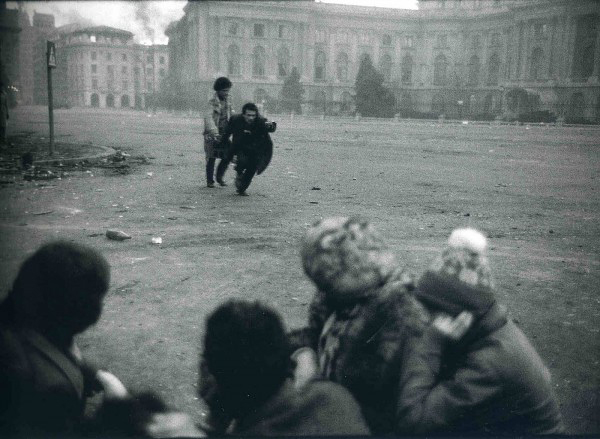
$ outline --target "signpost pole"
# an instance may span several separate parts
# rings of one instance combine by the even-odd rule
[[[56,65],[56,59],[55,46],[53,42],[47,41],[47,70],[48,92],[48,99],[49,121],[49,155],[52,156],[54,152],[54,129],[53,106],[52,74],[52,70]]]

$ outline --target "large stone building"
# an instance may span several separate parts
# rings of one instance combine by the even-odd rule
[[[190,2],[185,6],[185,15],[168,29],[172,79],[176,85],[204,101],[214,79],[221,75],[229,76],[235,84],[234,95],[237,106],[249,100],[275,107],[284,79],[293,67],[298,68],[305,91],[306,110],[315,113],[347,113],[352,111],[355,78],[362,57],[369,54],[397,98],[398,112],[408,115],[421,113],[444,114],[449,117],[491,117],[543,110],[574,120],[598,120],[600,116],[600,34],[599,30],[600,2],[593,0],[421,0],[417,11],[295,1],[227,2],[212,1]]]
[[[129,108],[145,108],[149,97],[159,92],[169,67],[168,49],[166,45],[146,45],[134,44],[132,32],[104,26],[93,26],[62,33],[56,40],[57,66],[54,76],[56,94],[56,105]]]

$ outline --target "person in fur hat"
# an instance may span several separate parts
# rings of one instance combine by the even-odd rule
[[[358,401],[372,434],[383,435],[400,431],[396,414],[398,399],[400,370],[407,353],[406,346],[411,338],[420,336],[428,321],[428,314],[411,293],[414,287],[410,277],[400,267],[393,254],[371,224],[359,218],[328,218],[318,222],[307,231],[302,241],[301,254],[304,271],[318,288],[310,306],[308,327],[293,331],[290,335],[294,349],[307,346],[315,350],[318,361],[318,376],[344,385]]]
[[[435,318],[420,339],[414,340],[413,349],[402,372],[402,382],[398,408],[401,424],[405,429],[401,432],[410,434],[439,433],[447,434],[508,435],[554,434],[563,432],[563,425],[557,401],[554,395],[549,372],[536,351],[522,332],[508,316],[505,308],[498,304],[494,296],[494,286],[486,253],[487,247],[486,238],[475,229],[458,229],[451,234],[447,247],[418,281],[417,296],[427,307]]]

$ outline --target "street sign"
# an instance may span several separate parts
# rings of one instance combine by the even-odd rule
[[[56,54],[55,43],[50,41],[47,41],[47,66],[52,68],[56,67]]]

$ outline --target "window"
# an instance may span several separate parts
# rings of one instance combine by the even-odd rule
[[[322,51],[318,51],[315,55],[314,80],[321,81],[325,80],[326,72],[326,54]]]
[[[435,58],[434,65],[434,77],[433,81],[434,85],[446,85],[447,68],[448,64],[445,55],[439,55]]]
[[[278,37],[280,38],[284,38],[287,36],[286,33],[286,27],[283,25],[279,25],[278,28]]]
[[[127,60],[127,55],[123,53],[121,57],[122,59],[122,61],[126,62]]]
[[[358,38],[359,36],[359,44],[364,45],[369,44],[370,40],[369,35],[365,32],[360,32]]]
[[[265,24],[255,23],[253,29],[253,36],[261,38],[265,36]]]
[[[442,95],[438,93],[433,96],[432,100],[431,111],[439,115],[445,113],[445,103],[444,99]]]
[[[481,36],[478,34],[477,34],[473,36],[472,45],[473,48],[476,49],[480,47],[481,45]]]
[[[255,46],[252,57],[252,70],[253,76],[258,77],[265,76],[265,62],[266,56],[264,47],[259,46]]]
[[[96,64],[92,64],[91,67],[91,72],[92,74],[96,74],[97,72],[97,66]]]
[[[542,68],[543,56],[543,50],[538,47],[533,50],[531,58],[530,75],[530,79],[536,81],[541,79]]]
[[[135,78],[139,78],[140,74],[140,69],[139,67],[135,67],[134,70],[134,76]]]
[[[146,74],[147,76],[151,76],[153,75],[153,71],[152,67],[148,67],[146,70]]]
[[[382,45],[385,46],[391,46],[392,44],[392,39],[390,35],[385,34],[385,35],[382,36]]]
[[[470,58],[468,66],[468,75],[467,84],[471,86],[477,86],[479,83],[479,79],[480,61],[478,57],[474,55]]]
[[[113,80],[114,78],[114,66],[112,65],[108,65],[107,68],[107,75],[109,79]]]
[[[534,25],[534,37],[537,38],[542,38],[546,37],[547,29],[547,25],[542,23],[537,23],[535,24]]]
[[[344,52],[340,52],[337,56],[336,61],[336,76],[339,81],[348,81],[348,71],[349,59],[348,55]]]
[[[122,66],[121,71],[122,75],[126,75],[128,70],[127,71],[127,66]]]
[[[147,63],[151,63],[153,62],[153,58],[152,55],[147,55]]]
[[[141,62],[141,58],[139,54],[136,54],[135,58],[136,62]]]
[[[239,26],[238,28],[238,23],[234,22],[230,23],[229,22],[228,31],[228,35],[235,36],[238,34]]]
[[[437,47],[447,47],[447,35],[443,34],[437,36],[436,43]]]
[[[98,82],[97,78],[92,78],[92,88],[93,90],[97,90],[98,88]]]
[[[165,76],[165,70],[162,68],[160,68],[159,71],[159,75],[161,78]]]
[[[285,77],[289,74],[290,55],[289,51],[286,47],[282,47],[277,51],[278,74],[279,77]]]
[[[111,61],[112,59],[112,54],[109,52],[107,52],[106,55],[106,59],[107,61]]]
[[[401,79],[402,83],[407,84],[412,83],[412,79],[413,61],[412,57],[409,55],[405,55],[402,60],[401,67]]]
[[[90,37],[90,41],[94,43],[96,42],[96,37],[95,35],[91,35]]]
[[[404,47],[411,48],[413,47],[414,41],[414,37],[410,35],[408,35],[404,37]]]
[[[316,42],[325,42],[326,40],[326,34],[325,30],[321,29],[317,29],[315,32],[315,36]]]
[[[135,79],[134,84],[135,84],[135,88],[138,89],[140,89],[141,86],[140,81],[139,79]]]
[[[125,91],[128,89],[128,81],[126,80],[122,80],[122,90]]]
[[[495,53],[490,56],[488,63],[488,85],[497,85],[499,81],[500,61],[499,56]]]
[[[147,81],[147,91],[153,91],[153,82],[151,81]]]
[[[385,54],[381,57],[380,64],[380,71],[385,81],[390,81],[391,79],[392,67],[392,60],[390,55],[389,54]]]
[[[94,61],[97,59],[97,53],[96,51],[92,51],[91,54],[91,60]]]
[[[160,65],[164,65],[165,63],[165,58],[162,54],[159,58],[159,63]]]
[[[338,42],[344,43],[348,43],[349,39],[349,36],[347,31],[342,30],[337,33],[337,38]]]
[[[240,51],[237,45],[230,45],[227,50],[226,54],[227,70],[227,75],[235,76],[240,74]]]

